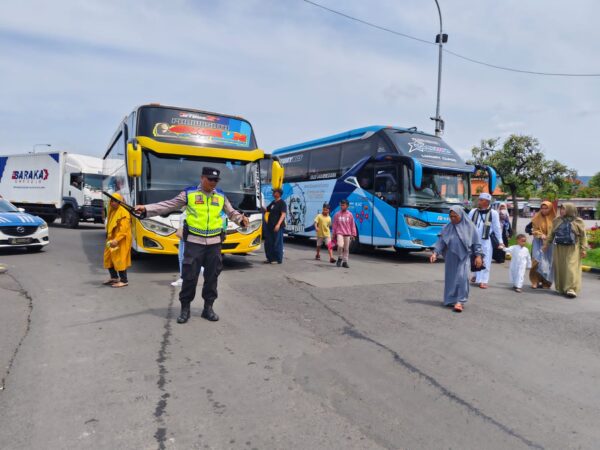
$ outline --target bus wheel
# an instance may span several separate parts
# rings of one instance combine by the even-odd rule
[[[353,254],[357,254],[362,252],[363,250],[363,245],[360,243],[358,233],[354,240],[351,240],[350,243],[349,252]]]

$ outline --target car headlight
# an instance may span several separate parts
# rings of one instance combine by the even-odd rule
[[[412,227],[425,228],[429,226],[430,225],[426,222],[421,220],[410,216],[405,216],[405,220],[408,226]]]
[[[263,220],[254,220],[256,221],[251,221],[247,227],[240,227],[235,230],[242,234],[246,234],[244,235],[250,234],[254,232],[260,228],[262,221]]]
[[[139,221],[145,229],[155,233],[162,236],[168,236],[176,232],[176,229],[172,227],[150,219],[143,219]]]
[[[39,231],[40,230],[43,230],[48,228],[48,226],[46,222],[44,222],[38,226]]]

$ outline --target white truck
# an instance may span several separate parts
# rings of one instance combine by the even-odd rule
[[[64,152],[38,153],[0,156],[0,195],[18,207],[31,214],[38,215],[48,223],[60,218],[63,224],[71,228],[77,227],[80,221],[92,220],[98,223],[103,223],[102,182],[104,178],[101,158]]]

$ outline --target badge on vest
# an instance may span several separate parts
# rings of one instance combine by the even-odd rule
[[[195,196],[195,204],[205,204],[203,196],[199,194]]]
[[[211,199],[211,206],[219,206],[219,199],[213,196]]]

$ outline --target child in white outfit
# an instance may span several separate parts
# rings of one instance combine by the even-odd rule
[[[511,255],[510,272],[510,280],[515,291],[520,293],[522,290],[526,271],[531,268],[532,262],[529,250],[526,246],[527,238],[524,234],[519,234],[516,238],[518,244],[502,249]]]

